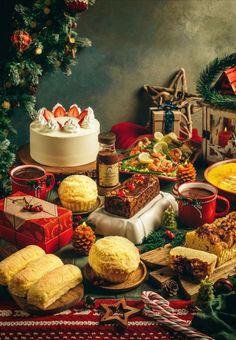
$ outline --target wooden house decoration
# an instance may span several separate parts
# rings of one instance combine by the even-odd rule
[[[223,72],[220,77],[217,81],[215,85],[215,89],[220,93],[224,95],[235,95],[236,93],[236,67],[231,67]]]
[[[213,163],[215,162],[233,158],[236,158],[236,112],[230,111],[226,111],[212,107],[206,104],[202,103],[203,107],[203,145],[203,149],[204,157],[208,163]]]
[[[196,115],[202,119],[202,134],[203,140],[202,145],[204,158],[209,163],[211,163],[227,159],[236,158],[236,112],[230,111],[225,111],[211,106],[203,102],[202,98],[196,95],[187,92],[186,78],[184,69],[180,69],[171,83],[169,87],[144,85],[144,88],[151,98],[151,105],[149,109],[150,115],[149,121],[152,132],[158,131],[163,132],[164,122],[165,116],[162,111],[157,109],[167,101],[170,101],[178,106],[178,111],[174,112],[173,131],[179,136],[185,139],[190,139],[192,136],[192,115]],[[226,70],[226,73],[232,84],[236,85],[232,80],[231,73]]]

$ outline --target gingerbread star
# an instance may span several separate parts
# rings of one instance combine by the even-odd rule
[[[100,321],[101,324],[110,323],[115,323],[125,328],[128,326],[128,319],[133,316],[136,315],[141,312],[141,310],[127,305],[125,298],[123,298],[112,304],[100,304],[100,306],[105,312]]]

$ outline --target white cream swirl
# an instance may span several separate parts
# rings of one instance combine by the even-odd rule
[[[37,115],[36,120],[38,124],[38,125],[45,126],[49,123],[48,122],[45,118],[43,114],[45,110],[45,108],[43,108],[39,110]]]
[[[78,123],[78,122],[77,118],[76,120],[71,118],[67,120],[63,126],[63,130],[66,132],[72,133],[77,132],[79,131],[80,127]]]
[[[86,109],[88,113],[87,114],[81,124],[81,127],[86,129],[91,128],[95,125],[94,124],[95,118],[93,109],[90,107],[89,107]]]
[[[46,125],[49,130],[59,130],[60,128],[60,127],[56,119],[50,119],[52,120],[48,121],[47,125]]]

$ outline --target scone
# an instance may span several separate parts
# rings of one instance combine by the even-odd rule
[[[65,178],[61,183],[58,190],[58,193],[62,206],[74,212],[80,212],[87,211],[93,208],[96,204],[97,199],[98,195],[97,186],[96,182],[89,177],[84,175],[72,175]]]
[[[16,274],[27,266],[30,262],[39,258],[45,255],[45,251],[39,247],[35,245],[30,245],[22,249],[11,255],[2,261],[0,263],[0,285],[7,285]]]
[[[53,254],[49,254],[43,256],[36,260],[32,261],[22,270],[16,274],[10,282],[8,286],[10,292],[14,295],[22,297],[25,297],[30,287],[35,283],[43,276],[54,269],[59,267],[63,265],[63,263],[60,258]]]
[[[127,239],[123,237],[117,236],[109,236],[101,239],[96,242],[92,247],[89,252],[88,261],[95,274],[105,280],[110,282],[119,283],[123,282],[128,279],[129,275],[138,268],[140,261],[140,257],[138,249],[134,245],[134,244]]]
[[[70,290],[82,282],[82,274],[80,269],[76,266],[71,264],[67,264],[59,267],[46,274],[33,285],[30,288],[27,295],[27,302],[36,306],[41,309],[45,309]]]

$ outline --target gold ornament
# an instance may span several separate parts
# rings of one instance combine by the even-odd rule
[[[73,237],[72,242],[73,247],[74,247],[76,252],[80,255],[88,255],[89,251],[94,243],[95,241],[95,234],[91,227],[86,224],[86,222],[83,222],[83,223],[76,227]]]
[[[37,22],[36,21],[32,21],[30,25],[32,29],[33,28],[36,28],[37,26]]]
[[[12,85],[13,84],[9,81],[8,80],[5,84],[5,87],[10,88]]]
[[[43,49],[41,48],[43,47],[37,47],[35,50],[35,54],[38,55],[42,54]]]
[[[69,42],[72,44],[74,44],[76,41],[74,37],[69,37]]]
[[[49,15],[51,11],[49,7],[45,7],[43,10],[43,11],[45,15]]]
[[[8,110],[10,109],[11,105],[9,101],[5,100],[4,100],[2,104],[2,108]]]

